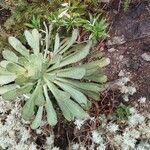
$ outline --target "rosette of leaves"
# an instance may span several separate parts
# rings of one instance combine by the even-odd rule
[[[15,100],[19,96],[26,94],[31,94],[30,98],[26,100],[24,105],[22,109],[22,117],[26,120],[33,120],[31,127],[34,129],[39,127],[42,119],[45,114],[47,114],[47,119],[48,123],[52,126],[56,125],[57,121],[57,117],[55,109],[57,104],[62,112],[63,116],[69,121],[73,120],[75,118],[85,118],[89,116],[86,110],[89,106],[90,102],[89,103],[88,96],[96,100],[99,100],[99,94],[103,87],[103,83],[106,82],[106,76],[101,73],[99,69],[109,64],[109,59],[105,58],[102,58],[86,64],[77,63],[85,58],[89,53],[92,43],[91,41],[81,44],[75,44],[79,32],[75,29],[72,33],[72,37],[60,40],[59,34],[56,33],[54,45],[51,41],[51,27],[50,25],[49,30],[46,26],[46,35],[44,39],[36,28],[31,31],[25,31],[24,34],[28,44],[26,48],[16,37],[9,37],[9,43],[14,49],[18,53],[8,50],[4,50],[2,54],[4,59],[0,63],[0,94],[4,100],[11,101]],[[52,52],[48,51],[52,48]]]
[[[86,20],[84,21],[83,19],[83,26],[87,32],[92,33],[90,34],[90,38],[91,38],[95,41],[97,41],[102,38],[102,39],[106,39],[104,38],[108,37],[107,29],[108,25],[106,22],[106,20],[102,18],[103,19],[99,19],[100,17],[100,15],[98,15],[95,17],[94,17],[90,14],[89,13],[90,21]]]

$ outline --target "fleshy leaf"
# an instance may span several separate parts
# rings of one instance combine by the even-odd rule
[[[15,80],[15,83],[19,85],[24,85],[24,84],[29,82],[30,78],[26,77],[25,74],[21,74],[20,76],[19,74]]]
[[[73,67],[71,68],[70,68],[59,70],[57,74],[55,75],[59,77],[69,78],[78,79],[82,79],[84,77],[86,70],[83,68]]]
[[[37,55],[34,54],[30,55],[29,60],[30,58],[29,64],[30,62],[30,67],[28,67],[28,72],[29,76],[31,76],[35,79],[36,79],[40,78],[42,69],[43,67],[43,57],[41,53],[40,53]]]
[[[4,50],[2,53],[3,56],[7,61],[16,62],[18,61],[18,56],[13,52],[9,50]]]
[[[78,29],[74,29],[72,33],[72,36],[67,44],[67,46],[63,48],[60,52],[60,54],[61,54],[67,51],[75,42],[78,36]]]
[[[55,83],[59,86],[65,91],[69,93],[74,100],[78,102],[82,107],[83,105],[83,107],[87,105],[87,101],[88,101],[85,95],[79,91],[75,89],[70,86],[65,84],[58,81],[54,81],[54,83]]]
[[[57,99],[58,104],[61,109],[62,112],[65,118],[69,121],[74,120],[76,118],[84,119],[89,116],[88,115],[77,103],[76,103],[70,99],[61,99],[63,100]]]
[[[16,88],[7,92],[2,95],[3,99],[10,101],[15,100],[17,97],[22,95],[25,94],[29,93],[32,89],[33,85],[32,84],[28,84],[19,88]]]
[[[29,98],[23,107],[22,111],[22,115],[23,119],[27,121],[31,119],[34,114],[34,105],[35,107],[34,100],[34,96],[32,93],[32,97],[31,95],[30,100]]]
[[[106,66],[110,63],[110,59],[108,58],[103,58],[105,57],[101,58],[100,60],[93,61],[89,63],[82,65],[79,67],[83,67],[87,69],[87,70],[90,69],[97,67],[101,68]]]
[[[57,52],[59,47],[60,47],[60,38],[58,32],[55,37],[55,41],[54,50],[55,55],[56,53]]]
[[[32,123],[31,128],[33,129],[37,129],[41,124],[43,112],[43,106],[40,106],[38,109],[36,116],[33,122]]]
[[[58,103],[59,106],[59,100],[60,102],[63,98],[64,99],[70,100],[70,95],[67,93],[60,90],[53,84],[46,79],[45,80],[46,82],[50,91],[52,92]],[[71,121],[73,118],[72,114],[68,111],[68,109],[61,107],[61,109],[63,113],[63,115],[64,115],[66,119]]]
[[[32,50],[34,50],[34,54],[38,54],[40,51],[40,35],[37,29],[33,29],[32,32],[32,33],[34,40],[35,44],[35,48]]]
[[[22,55],[26,57],[30,56],[29,55],[29,52],[22,44],[17,38],[13,37],[9,37],[9,39],[8,40],[12,47],[18,52]]]
[[[9,74],[9,72],[5,70],[7,69],[0,66],[0,75],[5,74]]]
[[[16,75],[12,74],[7,74],[3,75],[4,74],[0,75],[0,85],[4,85],[12,82],[16,79]]]
[[[39,52],[39,33],[37,29],[33,29],[31,34],[30,32],[26,30],[24,33],[27,41],[29,45],[30,45],[34,52],[35,55],[36,53],[36,56]]]
[[[20,64],[22,66],[27,67],[29,65],[29,61],[24,57],[19,57],[18,60],[18,64]]]
[[[95,74],[97,75],[93,74],[95,75],[88,76],[83,78],[91,81],[102,83],[105,83],[107,80],[107,76],[105,75]]]
[[[59,67],[63,67],[70,64],[75,63],[81,60],[86,57],[89,53],[92,43],[91,40],[82,50],[74,52],[75,53],[71,54],[70,55],[65,57],[62,62],[61,62]]]
[[[84,90],[82,89],[78,89],[87,96],[93,99],[94,100],[99,101],[100,99],[100,93],[91,91]]]
[[[12,84],[8,85],[0,86],[0,95],[1,95],[9,91],[10,91],[15,89],[19,86],[15,84]]]
[[[14,73],[18,75],[21,74],[25,74],[26,70],[22,67],[21,66],[14,63],[9,63],[6,67],[6,68],[9,72]]]
[[[67,79],[59,78],[56,79],[64,83],[65,85],[67,83],[72,86],[77,88],[89,91],[98,92],[102,91],[101,90],[101,86],[99,84],[95,83],[87,83],[85,82],[83,83],[79,81]]]
[[[50,63],[50,65],[53,65],[46,71],[49,72],[55,69],[55,68],[59,68],[60,63],[62,59],[62,55],[55,55],[54,59],[53,57]]]
[[[40,106],[44,106],[45,104],[45,99],[43,94],[43,90],[42,86],[39,86],[37,90],[37,98],[35,100],[35,105]]]
[[[45,105],[47,113],[47,117],[48,123],[52,126],[56,125],[57,123],[57,116],[52,104],[52,103],[48,95],[47,88],[47,86],[44,86],[44,93],[46,100],[46,107]]]
[[[69,94],[58,89],[54,84],[47,81],[49,89],[50,89],[57,101],[59,106],[61,109],[65,118],[69,121],[74,120],[76,118],[80,118],[82,119],[87,117],[88,115],[79,105],[70,99],[70,95]]]
[[[5,60],[4,60],[0,62],[0,66],[3,68],[6,68],[7,66],[10,62]]]
[[[40,85],[40,81],[38,81],[38,85],[37,83],[36,87],[31,96],[27,101],[24,106],[22,110],[22,117],[26,120],[30,120],[32,117],[34,113],[35,101],[35,100],[37,97],[37,92]]]

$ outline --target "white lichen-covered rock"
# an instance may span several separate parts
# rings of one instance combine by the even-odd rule
[[[146,97],[140,97],[142,98],[138,99],[139,103],[143,104],[144,103],[146,102]]]
[[[106,128],[109,132],[114,133],[118,130],[119,130],[119,125],[118,125],[114,123],[109,123]]]
[[[0,150],[2,149],[3,150],[7,149],[8,150],[38,150],[37,146],[33,139],[33,136],[30,131],[29,125],[24,122],[21,117],[21,101],[23,100],[22,98],[20,99],[18,98],[14,103],[2,101],[0,100],[0,114],[1,112],[0,119]],[[54,137],[52,134],[49,138],[48,136],[47,139],[45,146],[44,144],[44,149],[47,150],[49,150],[49,148],[52,150],[59,150],[59,148],[55,147],[54,146]],[[39,128],[38,130],[37,133],[41,132]],[[28,126],[28,128],[25,127]],[[1,97],[0,98],[1,99],[2,99]]]

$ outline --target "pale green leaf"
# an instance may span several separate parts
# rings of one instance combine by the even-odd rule
[[[35,105],[40,106],[44,106],[45,104],[45,98],[44,98],[42,85],[38,87],[37,92],[37,98],[35,100]]]
[[[65,52],[75,43],[78,36],[78,29],[74,29],[72,33],[72,35],[70,39],[67,44],[67,46],[63,48],[63,49],[58,52],[61,54],[63,54]]]
[[[55,41],[54,50],[55,55],[56,53],[57,52],[59,47],[60,47],[60,38],[58,32],[55,37]]]
[[[18,64],[20,64],[20,65],[25,67],[29,66],[29,61],[24,57],[19,57],[18,60]]]
[[[76,51],[80,51],[81,50],[85,47],[87,43],[83,43],[81,44],[77,44],[73,45],[70,49],[63,54],[64,57],[67,56]]]
[[[4,75],[0,75],[0,85],[8,84],[8,83],[12,82],[16,79],[16,75],[12,74],[6,74]]]
[[[60,90],[53,84],[46,79],[45,78],[46,84],[47,82],[48,87],[53,94],[58,103],[59,106],[59,102],[63,99],[71,100],[70,99],[70,95],[67,93]],[[71,121],[73,118],[73,117],[69,110],[66,108],[60,106],[61,110],[62,110],[63,114],[64,115],[66,119]]]
[[[37,129],[41,124],[43,112],[43,106],[40,106],[38,109],[36,116],[33,122],[32,123],[31,128],[33,129]]]
[[[3,60],[0,62],[0,66],[3,68],[6,68],[7,66],[10,62],[5,60]]]
[[[8,75],[12,74],[14,73],[12,73],[7,70],[5,70],[7,69],[0,66],[0,75],[6,75],[10,74]]]
[[[56,84],[62,89],[70,94],[72,98],[76,101],[82,106],[85,107],[83,106],[87,106],[87,101],[88,101],[85,95],[79,91],[66,84],[62,83],[58,81],[54,81],[55,85]]]
[[[100,93],[91,91],[84,90],[82,89],[78,89],[87,96],[93,99],[94,100],[95,100],[99,101],[100,99]]]
[[[49,80],[49,81],[53,82],[56,78],[56,74],[54,73],[55,74],[51,73],[52,74],[48,73],[43,76]]]
[[[63,57],[60,55],[55,55],[52,59],[49,65],[53,65],[46,71],[49,72],[57,68],[59,68],[60,63]]]
[[[87,70],[90,69],[97,67],[101,68],[106,66],[110,63],[110,59],[108,58],[103,58],[105,57],[101,58],[100,60],[93,61],[89,63],[81,65],[80,67],[85,67]]]
[[[69,99],[70,97],[71,96],[67,93],[60,90],[51,82],[45,78],[44,77],[45,82],[46,82],[48,87],[55,97],[57,97],[57,99],[63,99],[61,98],[65,99]],[[60,92],[60,93],[59,94],[59,92]]]
[[[41,53],[40,53],[37,55],[34,54],[30,55],[29,59],[30,57],[29,61],[30,65],[30,68],[28,68],[28,72],[29,76],[31,76],[35,78],[36,79],[38,79],[40,77],[43,66],[43,57]]]
[[[92,43],[91,40],[84,48],[79,51],[77,51],[73,53],[68,56],[66,56],[60,64],[59,67],[62,67],[70,64],[75,63],[81,60],[86,57],[89,53]]]
[[[17,78],[15,79],[15,83],[19,85],[23,85],[29,82],[30,80],[31,79],[25,76],[27,74],[20,74],[22,75],[17,75]],[[32,80],[31,81],[32,83]]]
[[[107,76],[106,75],[98,74],[92,74],[94,75],[84,77],[84,79],[86,79],[92,81],[101,83],[105,83],[107,80]]]
[[[57,54],[57,55],[54,56],[50,62],[50,64],[60,64],[60,62],[62,59],[62,55]]]
[[[1,95],[9,91],[10,91],[15,89],[19,86],[15,84],[12,84],[8,85],[0,86],[0,95]]]
[[[84,76],[86,71],[85,68],[71,67],[73,68],[62,69],[57,72],[56,75],[58,77],[70,78],[77,79],[82,79]]]
[[[26,47],[22,45],[22,44],[17,38],[13,37],[9,37],[9,39],[8,40],[12,47],[18,52],[22,55],[26,57],[30,56],[29,55],[29,51],[25,48]]]
[[[57,123],[57,117],[56,112],[53,107],[52,103],[48,95],[47,86],[44,86],[44,93],[46,100],[46,107],[45,105],[47,113],[47,117],[48,123],[52,126],[56,125]]]
[[[59,106],[62,111],[65,118],[69,121],[76,119],[74,118],[78,118],[82,119],[88,117],[88,114],[76,103],[70,99],[70,95],[69,94],[58,89],[54,84],[49,82],[46,80],[47,83],[49,88],[53,94],[57,101]]]
[[[9,50],[4,50],[2,53],[2,54],[5,60],[6,59],[8,61],[14,62],[18,62],[18,56],[13,52]]]
[[[32,117],[34,113],[35,101],[37,97],[37,95],[38,89],[41,84],[41,81],[38,81],[38,85],[37,83],[36,87],[31,95],[31,96],[27,101],[24,106],[22,112],[22,117],[26,120],[30,120]]]
[[[96,83],[89,83],[81,82],[76,80],[66,79],[60,78],[58,78],[56,79],[64,83],[65,85],[66,83],[74,87],[85,90],[90,91],[96,92],[100,92],[101,90],[101,85]]]
[[[86,73],[85,76],[90,76],[94,74],[96,73],[94,72],[96,72],[100,69],[97,65],[97,67],[89,68],[88,70],[85,66],[86,69]],[[83,67],[84,67],[84,66],[80,66]]]
[[[62,111],[65,118],[69,121],[74,120],[76,118],[84,119],[89,116],[88,115],[77,103],[76,103],[69,98],[70,97],[66,98],[66,96],[65,97],[64,99],[64,95],[66,95],[67,95],[67,93],[65,94],[65,92],[63,92],[57,89],[57,90],[55,89],[54,93],[53,93],[57,101],[59,106]],[[59,94],[59,96],[55,96],[58,94]]]
[[[40,35],[37,29],[33,29],[32,31],[33,39],[34,37],[35,46],[33,50],[34,50],[34,54],[38,54],[40,51]]]
[[[69,41],[70,38],[66,38],[64,39],[60,42],[60,46],[58,50],[56,52],[55,50],[55,55],[58,54],[60,54],[58,53],[68,45]]]
[[[34,105],[35,107],[34,100],[35,97],[32,93],[32,97],[31,95],[30,100],[29,98],[23,107],[22,111],[22,115],[23,119],[27,121],[31,119],[34,114]]]
[[[76,103],[70,99],[60,99],[62,100],[57,100],[58,104],[62,111],[65,118],[69,121],[74,120],[76,118],[80,119],[84,119],[88,117],[88,114]]]
[[[32,84],[29,84],[25,85],[19,88],[17,88],[10,90],[7,92],[3,94],[2,95],[3,99],[10,101],[15,100],[17,97],[22,95],[25,94],[29,93],[32,89],[33,85]]]
[[[37,29],[33,29],[32,32],[31,34],[31,32],[26,30],[24,33],[24,34],[29,45],[29,47],[30,45],[33,50],[35,55],[36,53],[36,56],[39,52],[39,33]]]
[[[23,74],[25,74],[26,70],[22,67],[21,66],[14,63],[9,63],[6,67],[6,68],[9,72],[14,73],[18,75]]]

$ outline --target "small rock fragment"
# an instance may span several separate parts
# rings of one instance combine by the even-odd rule
[[[121,70],[118,75],[120,77],[124,76],[124,74],[123,70]]]
[[[139,103],[145,103],[146,101],[146,97],[140,97],[142,98],[138,99]]]
[[[144,53],[140,56],[146,61],[150,61],[150,55],[146,53]]]
[[[116,36],[114,37],[110,40],[108,40],[107,44],[108,46],[115,45],[120,45],[126,42],[124,38],[124,35],[120,36]]]
[[[119,58],[120,62],[124,57],[123,55],[120,55]]]
[[[115,48],[111,48],[107,50],[109,51],[108,52],[112,53],[113,52],[117,50]]]
[[[136,93],[136,88],[131,86],[128,86],[128,91],[130,95],[134,95],[132,94]]]
[[[129,95],[128,94],[124,94],[122,97],[125,102],[128,102],[129,100]]]

